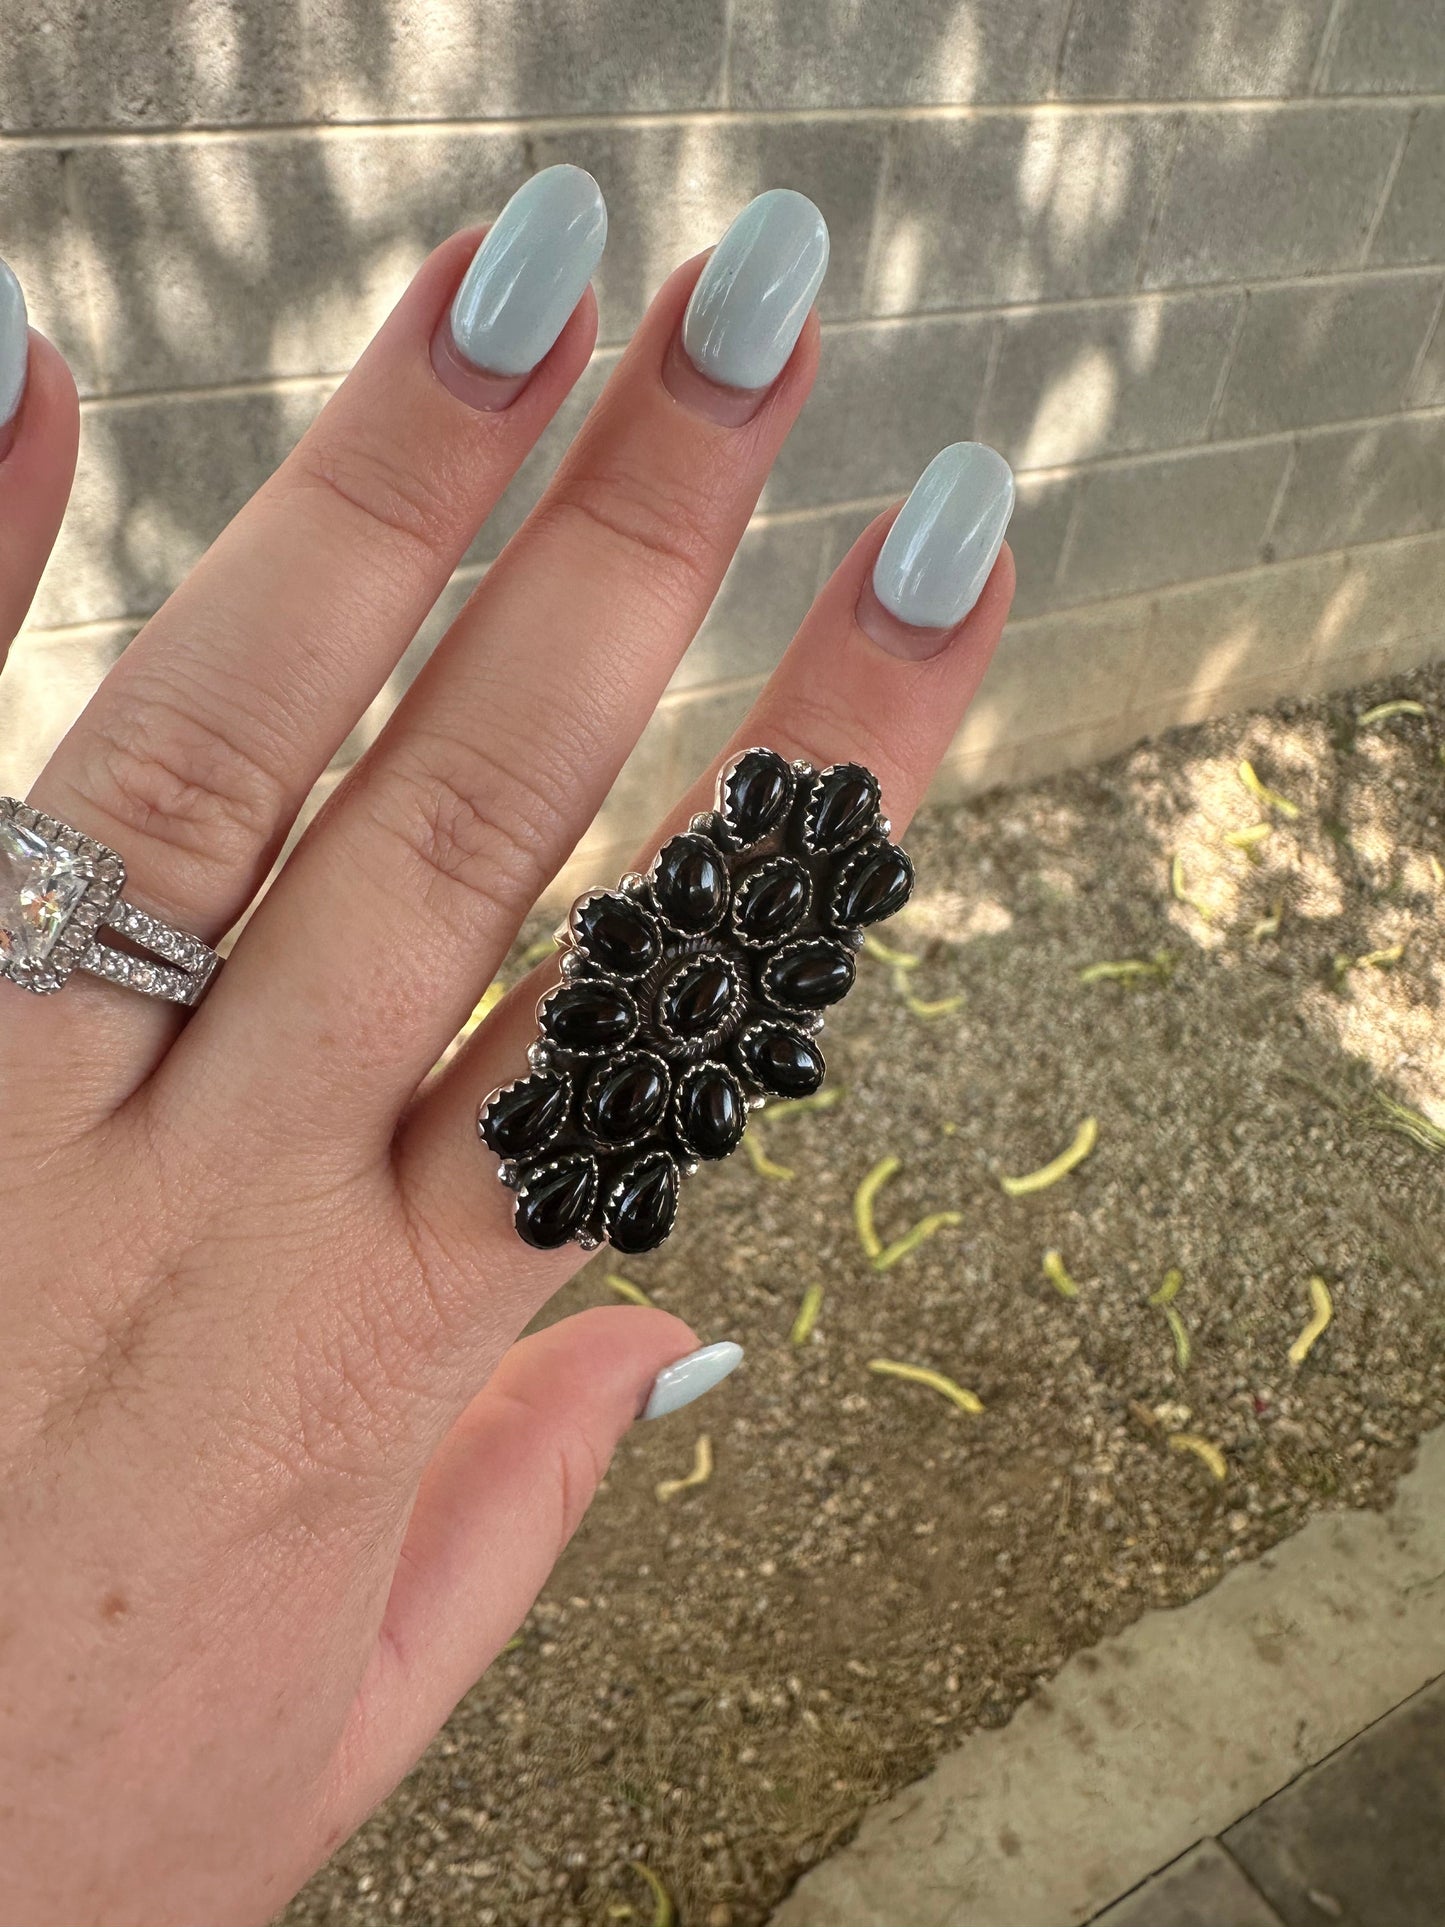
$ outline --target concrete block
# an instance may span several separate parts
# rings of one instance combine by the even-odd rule
[[[77,483],[60,537],[30,615],[35,627],[56,627],[150,613],[289,450],[331,391],[331,384],[317,383],[289,389],[207,397],[175,397],[128,404],[97,404],[84,411]]]
[[[744,535],[705,623],[675,673],[670,687],[675,691],[702,689],[720,683],[770,673],[806,614],[819,585],[824,540],[829,532],[825,517],[754,527]]]
[[[1059,600],[1077,602],[1223,573],[1249,566],[1258,559],[1267,521],[1289,454],[1282,442],[1220,451],[1209,450],[1095,471],[1082,478],[1080,502],[1060,575]]]
[[[999,350],[980,425],[980,437],[999,448],[1018,470],[1066,464],[1106,455],[1163,448],[1202,440],[1239,307],[1240,296],[1221,293],[1072,306],[1002,317]]]
[[[136,631],[135,623],[116,623],[60,634],[25,630],[12,645],[0,682],[0,794],[24,796],[52,753]]]
[[[1316,288],[1296,287],[1256,290],[1249,297],[1243,328],[1213,432],[1220,438],[1244,437],[1330,421],[1390,413],[1404,403],[1406,387],[1438,307],[1442,281],[1436,276],[1391,277],[1380,280],[1356,280]]]
[[[1021,747],[1038,737],[1052,737],[1115,721],[1129,710],[1139,655],[1150,627],[1147,607],[1142,603],[1010,623],[955,742],[955,752],[966,755]]]
[[[1024,477],[1018,478],[1015,513],[1008,532],[1008,542],[1015,558],[1016,584],[1013,612],[1018,619],[1055,608],[1060,598],[1059,566],[1077,504],[1081,478],[1077,477]]]
[[[378,7],[365,0],[269,0],[239,8],[228,0],[196,0],[182,8],[94,6],[83,0],[15,0],[6,13],[7,59],[0,71],[0,123],[12,128],[225,126],[336,120],[463,119],[696,109],[719,104],[723,65],[725,0],[499,0],[480,8],[463,0],[425,0],[403,7]]]
[[[350,133],[81,147],[72,158],[77,192],[95,259],[94,285],[102,381],[113,391],[187,386],[346,370],[361,352],[427,251],[454,229],[491,218],[529,171],[521,138],[479,130],[460,135]]]
[[[964,10],[953,0],[914,0],[904,20],[889,8],[852,7],[842,15],[833,0],[735,0],[729,53],[730,105],[747,109],[873,106],[900,107],[974,102],[1036,100],[1047,95],[1067,6],[1062,0],[982,0]]]
[[[87,317],[84,243],[68,213],[66,171],[71,159],[52,149],[0,147],[0,254],[21,282],[31,323],[62,351],[82,393],[92,392],[97,384],[92,339]]]
[[[765,188],[784,184],[811,196],[828,220],[831,239],[830,267],[818,303],[823,317],[848,317],[862,312],[864,279],[884,138],[881,125],[822,119],[810,121],[700,121],[664,126],[578,126],[529,138],[528,162],[537,167],[568,160],[591,171],[602,186],[609,208],[609,242],[596,278],[604,341],[615,342],[629,337],[658,286],[684,259],[713,245],[742,206]]]
[[[1445,420],[1405,418],[1373,428],[1323,431],[1303,438],[1270,538],[1272,553],[1281,557],[1424,532],[1445,526]]]
[[[830,332],[825,341],[821,375],[804,413],[784,445],[763,498],[769,510],[906,494],[933,454],[945,443],[973,437],[986,372],[992,321],[981,317],[941,317],[894,324],[867,324]]]
[[[907,120],[899,126],[881,214],[869,300],[869,311],[886,314],[1123,291],[1132,288],[1140,249],[1175,132],[1168,116],[1103,113],[1076,118],[1022,113],[960,121]]]
[[[1322,106],[1288,111],[1270,109],[1192,116],[1185,122],[1168,185],[1145,258],[1144,285],[1154,287],[1305,274],[1356,265],[1407,121],[1406,110],[1390,106]]]
[[[1407,94],[1445,91],[1445,9],[1439,0],[1346,0],[1322,77],[1321,92],[1350,94]]]
[[[1229,1830],[1223,1844],[1289,1927],[1317,1927],[1321,1917],[1370,1923],[1370,1927],[1420,1927],[1438,1917],[1445,1888],[1445,1831],[1440,1766],[1445,1759],[1445,1680],[1424,1689]]]
[[[1439,212],[1445,200],[1445,107],[1422,107],[1416,112],[1400,164],[1370,250],[1371,264],[1437,262],[1445,250]]]
[[[1207,1840],[1146,1882],[1133,1893],[1098,1916],[1092,1927],[1157,1927],[1166,1920],[1173,1927],[1284,1927],[1279,1915],[1274,1912],[1230,1855],[1216,1842]]]
[[[1288,96],[1305,92],[1331,0],[1298,0],[1286,7],[1273,0],[1078,0],[1070,18],[1061,60],[1058,91],[1063,98],[1159,100]]]

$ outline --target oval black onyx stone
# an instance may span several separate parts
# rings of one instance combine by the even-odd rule
[[[545,998],[541,1015],[541,1030],[564,1049],[583,1051],[616,1046],[626,1042],[637,1025],[636,1005],[627,992],[607,982],[584,979],[562,985]]]
[[[823,1081],[825,1065],[822,1052],[812,1040],[783,1024],[763,1022],[749,1027],[739,1038],[736,1047],[739,1061],[747,1075],[766,1091],[778,1096],[799,1097],[810,1095],[817,1090]]]
[[[747,1105],[740,1085],[733,1074],[720,1065],[706,1064],[690,1072],[679,1087],[675,1107],[677,1130],[686,1147],[701,1159],[720,1159],[730,1154],[741,1141],[747,1123]]]
[[[779,941],[798,925],[807,910],[812,888],[805,866],[789,857],[770,858],[752,869],[736,887],[732,917],[739,934],[749,943],[770,945]]]
[[[582,1113],[587,1126],[599,1140],[612,1145],[625,1143],[650,1131],[663,1116],[670,1092],[668,1079],[663,1064],[649,1053],[627,1053],[599,1067],[590,1077],[583,1096]]]
[[[680,1174],[676,1163],[667,1152],[650,1152],[635,1160],[610,1187],[604,1211],[607,1234],[615,1249],[628,1254],[651,1250],[665,1240],[676,1218]]]
[[[763,748],[745,751],[724,776],[720,786],[719,813],[732,840],[744,848],[759,841],[781,822],[791,803],[796,780],[795,772],[780,754]]]
[[[848,858],[836,879],[830,913],[838,925],[857,927],[883,920],[902,908],[911,894],[914,879],[911,861],[898,845],[881,842]]]
[[[479,1128],[482,1139],[495,1154],[503,1158],[515,1158],[539,1151],[552,1139],[566,1117],[570,1094],[569,1080],[559,1072],[541,1072],[530,1075],[495,1093],[480,1115]]]
[[[662,848],[654,862],[651,874],[653,897],[664,917],[679,931],[694,933],[712,929],[726,910],[728,895],[727,875],[720,852],[708,839],[691,832],[672,837]]]
[[[537,1166],[525,1173],[518,1194],[515,1215],[516,1229],[525,1242],[539,1249],[554,1249],[566,1243],[584,1228],[594,1208],[598,1183],[598,1168],[590,1156],[578,1154]]]
[[[854,956],[842,945],[828,938],[815,938],[790,945],[766,960],[760,972],[761,989],[768,998],[791,1009],[807,1010],[824,1008],[840,1001],[852,987],[855,974]]]
[[[739,988],[734,970],[725,958],[704,954],[681,964],[660,988],[656,1008],[659,1025],[679,1039],[692,1041],[711,1034],[727,1018]]]
[[[873,773],[859,764],[843,763],[824,770],[815,780],[807,804],[806,829],[808,841],[817,850],[839,849],[856,840],[874,826],[880,799],[879,785]]]
[[[604,892],[584,897],[574,906],[570,921],[574,940],[590,961],[614,976],[633,978],[651,968],[661,955],[661,939],[654,918],[628,895],[618,892]]]

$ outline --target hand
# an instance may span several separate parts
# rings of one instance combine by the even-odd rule
[[[594,815],[705,612],[815,374],[826,230],[802,197],[772,195],[747,210],[711,259],[691,261],[667,280],[539,504],[490,570],[381,735],[297,847],[194,1015],[84,975],[43,999],[1,982],[0,1297],[0,1916],[16,1923],[249,1922],[267,1919],[396,1783],[524,1616],[654,1382],[699,1342],[661,1310],[599,1309],[518,1337],[581,1259],[523,1246],[474,1126],[479,1099],[522,1069],[546,968],[517,989],[440,1074],[430,1076],[541,893]],[[312,429],[125,653],[35,784],[32,802],[125,856],[128,899],[214,943],[250,906],[310,788],[398,660],[499,495],[587,362],[596,329],[589,280],[606,222],[589,176],[553,168],[515,196],[483,247],[466,233],[438,248]],[[896,829],[917,805],[999,638],[1013,583],[1002,535],[1013,493],[1001,461],[970,445],[934,463],[879,560],[892,512],[867,529],[825,588],[737,737],[820,763],[857,758],[876,770]],[[32,335],[22,400],[0,439],[0,622],[14,635],[53,540],[69,487],[78,424],[74,390],[56,350]],[[654,1399],[663,1408],[713,1381],[683,1366]],[[711,799],[706,776],[659,833]]]

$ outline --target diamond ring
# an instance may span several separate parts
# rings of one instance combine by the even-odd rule
[[[134,907],[124,899],[125,867],[119,855],[81,832],[12,798],[0,798],[0,977],[38,994],[56,991],[78,968],[143,993],[192,1007],[201,1000],[220,962],[216,952],[194,937]],[[101,942],[102,930],[120,934],[150,957]]]
[[[797,1099],[815,1093],[823,1080],[822,1013],[849,992],[864,928],[900,910],[913,888],[910,859],[890,838],[875,774],[855,762],[815,769],[762,747],[733,756],[719,776],[715,808],[663,845],[647,874],[625,875],[616,889],[584,891],[558,931],[562,981],[538,1002],[539,1038],[529,1047],[530,1074],[492,1092],[478,1115],[481,1140],[501,1159],[500,1176],[515,1192],[514,1229],[527,1244],[643,1251],[662,1243],[674,1225],[681,1179],[739,1147],[750,1111],[772,1098]]]

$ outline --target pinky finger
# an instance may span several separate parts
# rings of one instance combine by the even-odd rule
[[[0,261],[0,662],[4,657],[29,608],[60,527],[74,476],[79,430],[79,410],[74,381],[61,355],[45,338],[29,330],[23,294],[11,270]]]

